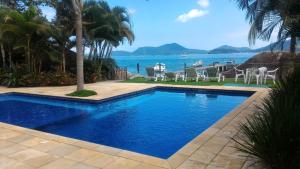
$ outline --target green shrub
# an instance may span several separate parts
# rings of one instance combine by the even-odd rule
[[[0,81],[1,79],[1,85],[3,85],[9,87],[17,87],[22,85],[22,82],[20,82],[20,78],[21,78],[24,72],[25,71],[21,70],[21,67],[16,67],[14,66],[13,68],[4,70],[1,71],[1,76]]]
[[[246,123],[241,125],[241,135],[234,139],[239,145],[237,148],[241,151],[249,154],[263,164],[266,168],[275,169],[293,169],[300,168],[300,71],[298,70],[284,79],[281,79],[279,84],[271,92],[269,96],[263,100],[263,103],[253,115],[248,118]]]
[[[116,76],[115,71],[116,68],[118,68],[117,64],[114,59],[110,58],[105,58],[107,59],[103,59],[101,72],[102,78],[102,80],[114,80]]]
[[[22,71],[19,71],[11,70],[0,77],[0,84],[9,87],[25,87],[46,86],[60,86],[75,85],[76,83],[76,79],[75,75],[69,73],[51,72],[43,72],[37,75],[26,73],[21,74]]]
[[[85,59],[84,62],[84,77],[85,83],[94,83],[103,80],[114,80],[115,78],[115,69],[118,67],[114,59],[110,58],[105,58],[107,59],[97,60],[89,60]],[[71,69],[71,73],[76,74],[76,65],[74,65]]]
[[[76,91],[72,93],[68,94],[67,95],[67,96],[82,97],[87,97],[95,95],[96,95],[98,94],[94,91],[90,90],[79,90],[81,91]]]

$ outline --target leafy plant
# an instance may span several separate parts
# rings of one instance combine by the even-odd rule
[[[1,80],[2,85],[6,85],[8,87],[19,87],[22,83],[20,81],[20,77],[23,76],[19,73],[18,68],[18,67],[13,66],[15,67],[13,67],[2,76],[3,78]]]
[[[289,38],[291,39],[290,47],[290,53],[295,56],[296,53],[297,39],[300,35],[299,31],[300,25],[299,14],[300,16],[300,5],[299,0],[236,0],[238,4],[239,8],[246,11],[246,18],[250,22],[251,26],[248,37],[250,44],[254,44],[257,38],[264,40],[270,40],[274,32],[277,32],[277,43],[274,43],[283,47],[285,41]]]
[[[300,72],[299,69],[285,78],[280,80],[280,82],[271,92],[269,96],[263,100],[263,103],[253,115],[248,118],[246,123],[240,125],[241,135],[234,139],[239,145],[237,148],[241,151],[249,154],[259,162],[266,166],[266,168],[275,169],[293,169],[300,168],[300,94]]]

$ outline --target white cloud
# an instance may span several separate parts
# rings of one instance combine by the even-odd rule
[[[209,0],[198,0],[198,2],[197,2],[200,7],[205,8],[209,7]]]
[[[136,10],[132,8],[130,8],[129,10],[128,8],[128,13],[131,14],[131,15],[136,13]]]
[[[209,12],[207,10],[193,9],[191,10],[187,13],[181,15],[177,17],[177,20],[183,23],[184,23],[192,19],[204,16],[208,14]]]

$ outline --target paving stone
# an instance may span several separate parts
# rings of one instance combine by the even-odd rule
[[[147,164],[144,164],[142,163],[140,164],[135,167],[132,168],[134,169],[165,169],[160,167],[159,167]]]
[[[40,142],[40,144],[38,144],[32,147],[32,148],[40,151],[47,152],[53,150],[63,144],[53,141],[42,141],[44,142]]]
[[[75,161],[83,161],[94,158],[94,157],[99,156],[102,154],[95,151],[93,151],[86,149],[80,149],[76,151],[75,151],[70,154],[64,157]]]
[[[2,148],[6,148],[14,144],[10,142],[5,140],[0,140],[0,150]]]
[[[103,168],[106,169],[131,169],[137,167],[140,163],[136,161],[131,160],[123,158],[120,158],[118,159],[111,164]]]
[[[77,150],[79,150],[79,148],[78,147],[66,144],[62,144],[57,147],[53,149],[48,151],[48,153],[58,156],[62,156],[60,157],[66,156]]]
[[[29,139],[19,143],[19,144],[29,147],[33,147],[42,143],[45,143],[49,141],[41,138],[35,137],[30,139]]]
[[[15,159],[19,161],[24,161],[28,160],[33,159],[47,155],[46,153],[42,152],[32,149],[25,149],[25,150],[15,153],[9,156],[10,157]]]
[[[8,167],[5,169],[36,169],[33,167],[28,165],[21,162],[17,162]]]
[[[24,150],[28,148],[27,147],[22,145],[17,144],[13,144],[15,145],[10,146],[0,149],[0,154],[3,155],[9,156],[10,155]]]
[[[201,146],[199,150],[201,151],[208,152],[216,154],[225,146],[219,144],[208,142],[207,143],[202,146]]]
[[[14,159],[3,156],[0,156],[0,168],[3,169],[8,168],[16,164],[17,162],[18,164],[18,161]]]
[[[212,153],[199,150],[194,153],[192,155],[189,159],[191,160],[200,162],[204,164],[209,164],[216,155],[217,154]]]
[[[90,166],[82,163],[78,163],[69,168],[72,169],[100,169],[93,166]]]
[[[206,165],[198,161],[190,160],[186,160],[183,164],[178,167],[178,169],[205,169]]]
[[[84,163],[89,165],[97,167],[102,168],[113,162],[119,158],[113,156],[100,153],[98,153],[94,155],[90,158],[84,161]]]
[[[69,169],[75,165],[76,163],[77,162],[67,159],[64,158],[60,158],[47,164],[41,167],[40,169]]]
[[[40,156],[33,158],[29,159],[23,162],[31,166],[36,167],[40,167],[57,159],[58,158],[51,155],[45,154],[47,155]]]
[[[16,143],[24,142],[25,141],[33,138],[35,136],[33,136],[26,134],[20,134],[22,135],[18,135],[18,136],[7,139],[9,141]]]

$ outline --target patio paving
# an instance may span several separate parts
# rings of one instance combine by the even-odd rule
[[[226,115],[212,126],[191,141],[167,160],[141,154],[115,148],[51,134],[29,129],[3,123],[0,123],[0,168],[5,169],[100,169],[160,169],[167,168],[190,169],[221,169],[225,168],[232,169],[244,169],[253,167],[248,159],[247,155],[237,151],[234,147],[235,143],[230,139],[238,134],[237,126],[241,122],[245,120],[245,117],[252,113],[256,106],[268,93],[270,89],[256,88],[212,86],[207,87],[189,86],[175,86],[178,87],[184,87],[223,90],[238,90],[257,91],[249,99]],[[119,83],[112,81],[85,85],[87,89],[91,89],[97,91],[98,95],[86,99],[98,100],[122,94],[145,89],[159,85],[147,84]],[[66,97],[64,95],[75,90],[76,86],[67,86],[65,87],[49,87],[27,88],[20,88],[14,89],[10,88],[0,87],[0,93],[13,92],[17,92]]]

